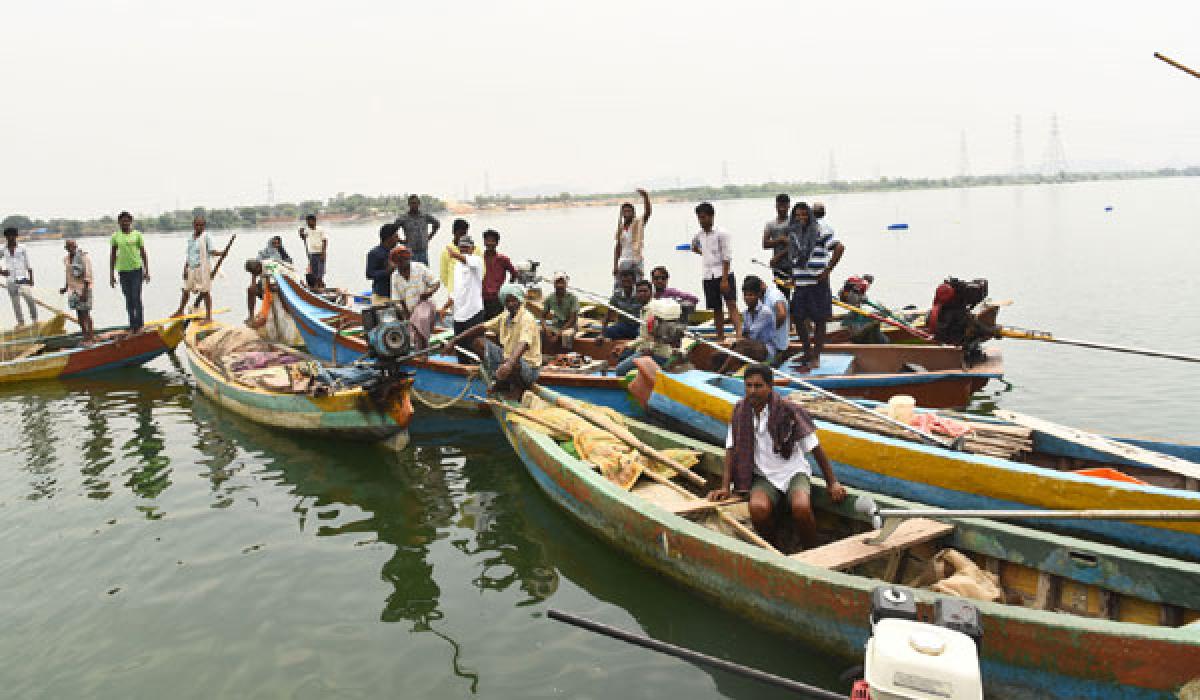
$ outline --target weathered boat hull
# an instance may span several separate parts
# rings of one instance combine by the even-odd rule
[[[62,314],[55,314],[49,319],[35,323],[3,330],[0,330],[0,343],[6,343],[62,334],[65,327],[66,317]]]
[[[710,597],[759,624],[805,640],[809,644],[846,657],[860,657],[869,633],[870,592],[879,582],[808,565],[732,539],[660,509],[615,486],[557,446],[550,437],[510,423],[502,415],[497,418],[531,477],[546,496],[602,539],[635,557],[638,561]],[[1195,625],[1179,628],[1161,628],[1065,615],[990,603],[979,603],[985,631],[980,660],[989,698],[1175,698],[1185,684],[1200,687],[1200,629]],[[922,612],[929,620],[936,593],[918,591]]]
[[[0,363],[0,382],[12,382],[66,378],[123,367],[141,365],[175,348],[182,340],[186,321],[171,322],[134,334],[103,342],[87,347],[76,347]]]
[[[386,441],[399,449],[407,444],[407,429],[413,414],[408,391],[411,381],[384,406],[376,407],[360,387],[324,396],[276,392],[244,386],[224,379],[217,368],[199,353],[195,346],[193,332],[185,345],[190,368],[200,393],[218,405],[258,424],[306,434],[358,441]]]
[[[1053,509],[1200,509],[1200,492],[1112,481],[997,458],[958,452],[887,437],[818,420],[821,444],[835,466],[839,479],[852,486],[944,508],[983,509],[1034,508]],[[734,403],[741,397],[732,390],[737,381],[703,372],[659,373],[642,381],[653,385],[647,404],[647,413],[675,427],[714,443],[724,444]],[[1083,537],[1099,538],[1143,551],[1200,561],[1200,522],[1128,522],[1092,520],[1034,522],[1041,526]],[[1177,450],[1185,459],[1200,456],[1200,449],[1184,450]]]
[[[366,356],[367,348],[361,337],[338,334],[331,319],[349,318],[358,323],[358,313],[336,305],[313,294],[291,277],[280,273],[275,276],[283,303],[304,340],[309,353],[324,361],[342,365],[349,364]],[[476,407],[479,403],[472,397],[487,395],[487,385],[475,366],[460,364],[443,356],[432,356],[414,360],[407,365],[414,373],[414,391],[431,404]],[[609,407],[624,413],[641,414],[641,407],[628,396],[623,377],[559,373],[544,371],[539,381],[574,398]]]

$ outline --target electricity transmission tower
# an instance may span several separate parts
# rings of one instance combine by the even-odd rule
[[[1012,165],[1012,174],[1018,176],[1023,175],[1025,170],[1023,142],[1023,129],[1021,116],[1018,113],[1014,118],[1013,164]]]
[[[959,175],[964,178],[970,176],[970,165],[968,153],[967,139],[965,129],[960,132],[960,160]]]
[[[1061,176],[1068,170],[1068,166],[1062,141],[1060,128],[1057,115],[1052,113],[1051,117],[1049,138],[1042,168],[1044,174]]]
[[[831,183],[838,181],[838,174],[833,150],[831,149],[829,153],[828,172],[828,182]]]

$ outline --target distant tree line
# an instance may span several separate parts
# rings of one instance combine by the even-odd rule
[[[135,228],[144,232],[165,232],[190,230],[194,216],[204,214],[210,229],[252,228],[263,222],[291,218],[299,225],[307,213],[343,218],[378,217],[394,216],[407,209],[407,194],[372,196],[341,193],[325,201],[307,200],[296,203],[219,208],[197,207],[166,212],[155,215],[135,214]],[[42,228],[65,235],[103,235],[116,231],[116,221],[115,214],[88,220],[54,218],[50,219],[33,219],[25,215],[15,214],[4,217],[2,227],[15,226],[24,233]],[[445,203],[441,199],[421,194],[423,211],[440,211],[445,209]]]
[[[1154,170],[1085,172],[1064,172],[1056,174],[987,175],[940,178],[896,178],[882,177],[872,180],[817,182],[770,182],[757,184],[727,185],[721,187],[697,186],[653,190],[653,194],[661,199],[688,201],[772,197],[781,192],[800,193],[807,195],[843,193],[995,186],[1002,185],[1046,184],[1108,180],[1141,179],[1173,177],[1200,176],[1200,165],[1184,168],[1165,168]],[[476,196],[473,203],[480,208],[612,200],[626,195],[622,193],[602,193],[576,194],[564,192],[554,195],[531,197],[516,197],[504,195]]]

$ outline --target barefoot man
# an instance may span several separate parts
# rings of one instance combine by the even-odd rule
[[[211,242],[206,230],[206,219],[202,214],[193,219],[193,235],[189,240],[182,273],[183,285],[180,306],[172,316],[176,317],[184,315],[189,296],[194,292],[198,301],[203,300],[205,307],[205,323],[212,323],[211,274],[210,258],[220,258],[222,254],[211,250]]]

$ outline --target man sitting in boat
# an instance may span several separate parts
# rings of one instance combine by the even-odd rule
[[[389,253],[390,266],[393,270],[391,278],[390,296],[392,303],[401,307],[404,317],[409,319],[414,335],[414,345],[417,350],[424,349],[428,344],[436,316],[436,310],[430,298],[440,289],[440,283],[426,265],[413,261],[411,252],[405,245],[396,245]]]
[[[507,311],[490,320],[474,326],[450,340],[450,344],[462,345],[476,339],[474,347],[482,362],[484,370],[494,381],[490,391],[505,391],[510,398],[517,398],[537,381],[542,363],[540,330],[536,318],[525,306],[525,289],[517,284],[510,283],[501,286],[499,296]],[[495,333],[499,340],[499,345],[489,339],[478,337],[486,332]]]
[[[828,458],[818,442],[812,418],[803,407],[780,396],[773,388],[773,369],[768,365],[756,362],[745,369],[745,397],[735,405],[727,437],[725,466],[721,486],[707,495],[710,500],[721,501],[729,498],[732,489],[740,493],[749,492],[749,510],[755,529],[767,540],[774,539],[777,510],[781,502],[790,513],[798,534],[806,549],[816,545],[817,530],[810,500],[811,467],[805,455],[810,452],[822,470],[830,497],[837,504],[846,497],[845,488],[839,483]]]
[[[558,343],[565,353],[572,350],[577,327],[579,304],[577,297],[568,290],[569,278],[566,272],[558,271],[553,274],[554,291],[543,302],[543,327],[547,342],[551,344]]]
[[[862,344],[887,344],[889,341],[880,326],[880,321],[857,312],[849,311],[841,321],[842,328],[848,331],[852,342]],[[839,293],[839,299],[843,302],[852,306],[861,307],[865,304],[867,291],[873,282],[873,275],[852,276],[846,279]]]
[[[650,283],[643,280],[635,289],[635,270],[630,266],[620,270],[620,287],[609,300],[609,309],[603,324],[603,336],[611,340],[631,340],[637,337],[639,325],[635,319],[639,318],[643,308],[652,296]]]
[[[291,257],[284,248],[282,237],[278,235],[270,237],[267,244],[256,256],[259,261],[269,260],[291,264],[293,261]]]

